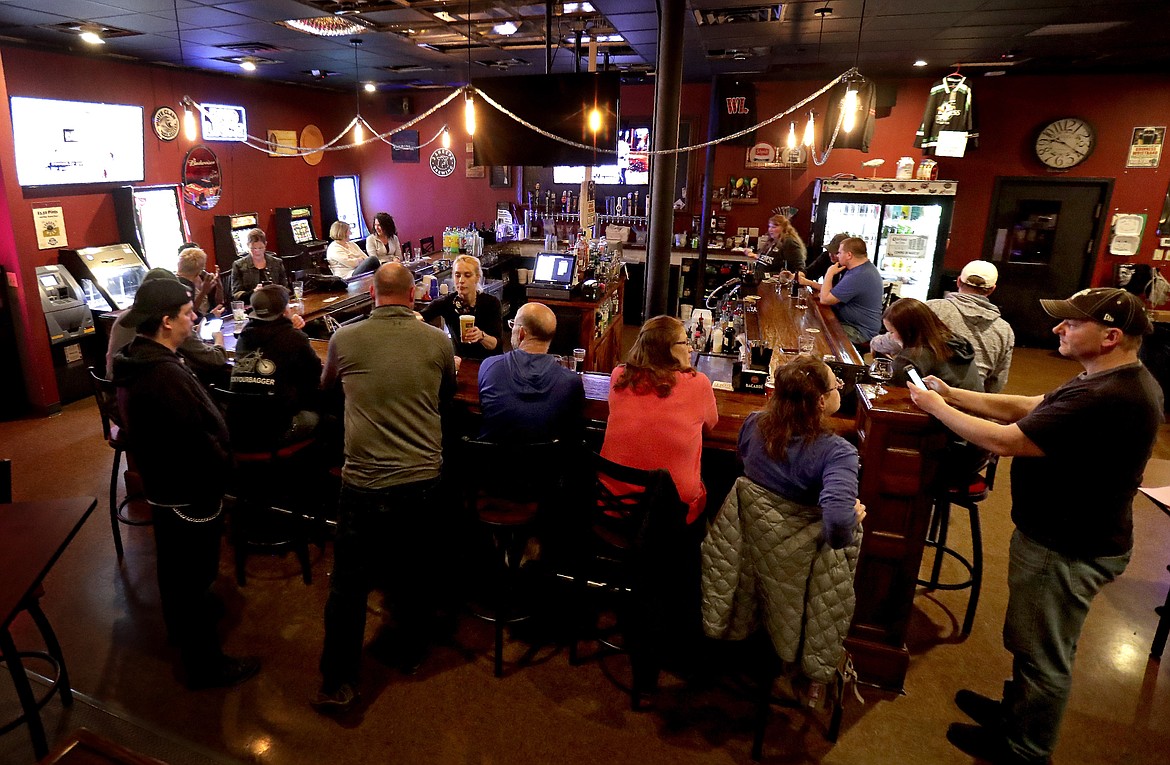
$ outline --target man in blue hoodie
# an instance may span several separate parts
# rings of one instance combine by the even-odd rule
[[[536,443],[557,439],[575,442],[581,435],[584,400],[583,383],[578,375],[560,365],[555,357],[547,353],[556,332],[556,316],[545,304],[531,302],[522,306],[510,323],[512,351],[506,354],[489,357],[480,364],[478,381],[483,428],[480,438],[487,441]]]

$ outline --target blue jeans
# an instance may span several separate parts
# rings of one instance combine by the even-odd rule
[[[324,688],[331,692],[344,683],[357,684],[365,629],[368,595],[374,587],[390,589],[395,603],[395,619],[407,651],[425,648],[433,605],[433,571],[435,547],[438,542],[434,520],[442,514],[438,503],[438,478],[371,491],[342,483],[330,595],[325,608],[325,639],[320,665]]]
[[[1021,758],[1041,761],[1050,756],[1056,744],[1060,725],[1070,691],[1077,642],[1092,600],[1102,587],[1121,574],[1129,563],[1130,553],[1084,560],[1069,557],[1043,546],[1016,530],[1011,540],[1008,576],[1009,598],[1004,627],[1004,645],[1013,655],[1013,680],[1006,685],[1004,698],[1005,728],[1008,746]]]

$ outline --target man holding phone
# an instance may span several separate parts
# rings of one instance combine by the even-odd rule
[[[1143,336],[1153,330],[1140,299],[1120,289],[1086,289],[1065,300],[1040,300],[1044,311],[1061,321],[1052,331],[1060,337],[1059,353],[1082,364],[1083,373],[1044,396],[1022,396],[960,390],[932,376],[925,378],[926,389],[908,387],[914,403],[961,437],[1001,456],[1011,456],[1012,520],[1016,527],[1011,542],[1008,574],[1009,598],[1003,633],[1005,648],[1013,654],[1013,678],[1005,684],[1002,702],[965,689],[958,692],[955,703],[979,725],[951,724],[946,736],[961,752],[994,762],[1029,763],[1046,762],[1054,750],[1070,690],[1075,647],[1093,598],[1101,588],[1125,571],[1133,545],[1132,502],[1162,419],[1162,391],[1137,356]]]

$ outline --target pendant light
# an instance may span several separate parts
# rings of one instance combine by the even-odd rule
[[[183,112],[183,133],[186,140],[192,142],[196,140],[198,136],[196,118],[191,109],[193,102],[189,97],[185,96],[181,101]],[[173,4],[176,26],[176,32],[180,57],[180,65],[186,65],[179,19],[178,0],[173,0]]]
[[[842,104],[842,118],[841,129],[848,134],[856,125],[858,102],[858,89],[861,83],[857,70],[859,62],[862,32],[864,21],[866,5],[866,0],[863,0],[859,21],[858,36],[855,54],[855,61],[853,69],[846,77],[846,91]]]
[[[471,2],[468,0],[466,22],[467,20],[467,84],[465,94],[465,129],[468,137],[473,137],[476,129],[476,121],[475,108],[472,91],[471,78],[471,56],[472,36],[471,13]]]
[[[355,37],[350,39],[350,43],[353,47],[354,52],[355,70],[355,117],[353,135],[355,144],[361,143],[364,139],[364,132],[362,126],[362,119],[360,113],[360,103],[361,87],[358,58],[358,48],[363,44],[363,40]]]
[[[790,122],[790,128],[788,134],[786,147],[790,150],[795,149],[797,145],[796,137],[795,122]]]
[[[815,139],[815,122],[814,113],[811,109],[808,114],[808,119],[804,130],[803,143],[806,147],[810,148],[813,146]]]

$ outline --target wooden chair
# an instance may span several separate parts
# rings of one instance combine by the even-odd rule
[[[94,366],[89,366],[88,370],[102,423],[103,435],[108,445],[115,451],[110,475],[109,490],[109,515],[117,556],[120,561],[125,554],[119,526],[123,524],[134,526],[146,526],[152,523],[148,512],[143,519],[129,517],[126,511],[132,503],[144,501],[139,480],[136,473],[129,469],[129,456],[127,456],[127,470],[124,478],[126,485],[126,495],[119,503],[118,496],[118,479],[123,455],[126,451],[124,442],[121,438],[121,427],[116,398],[116,388],[113,382],[99,375]]]
[[[426,255],[427,254],[431,254],[435,252],[435,237],[433,236],[420,238],[420,254]]]

